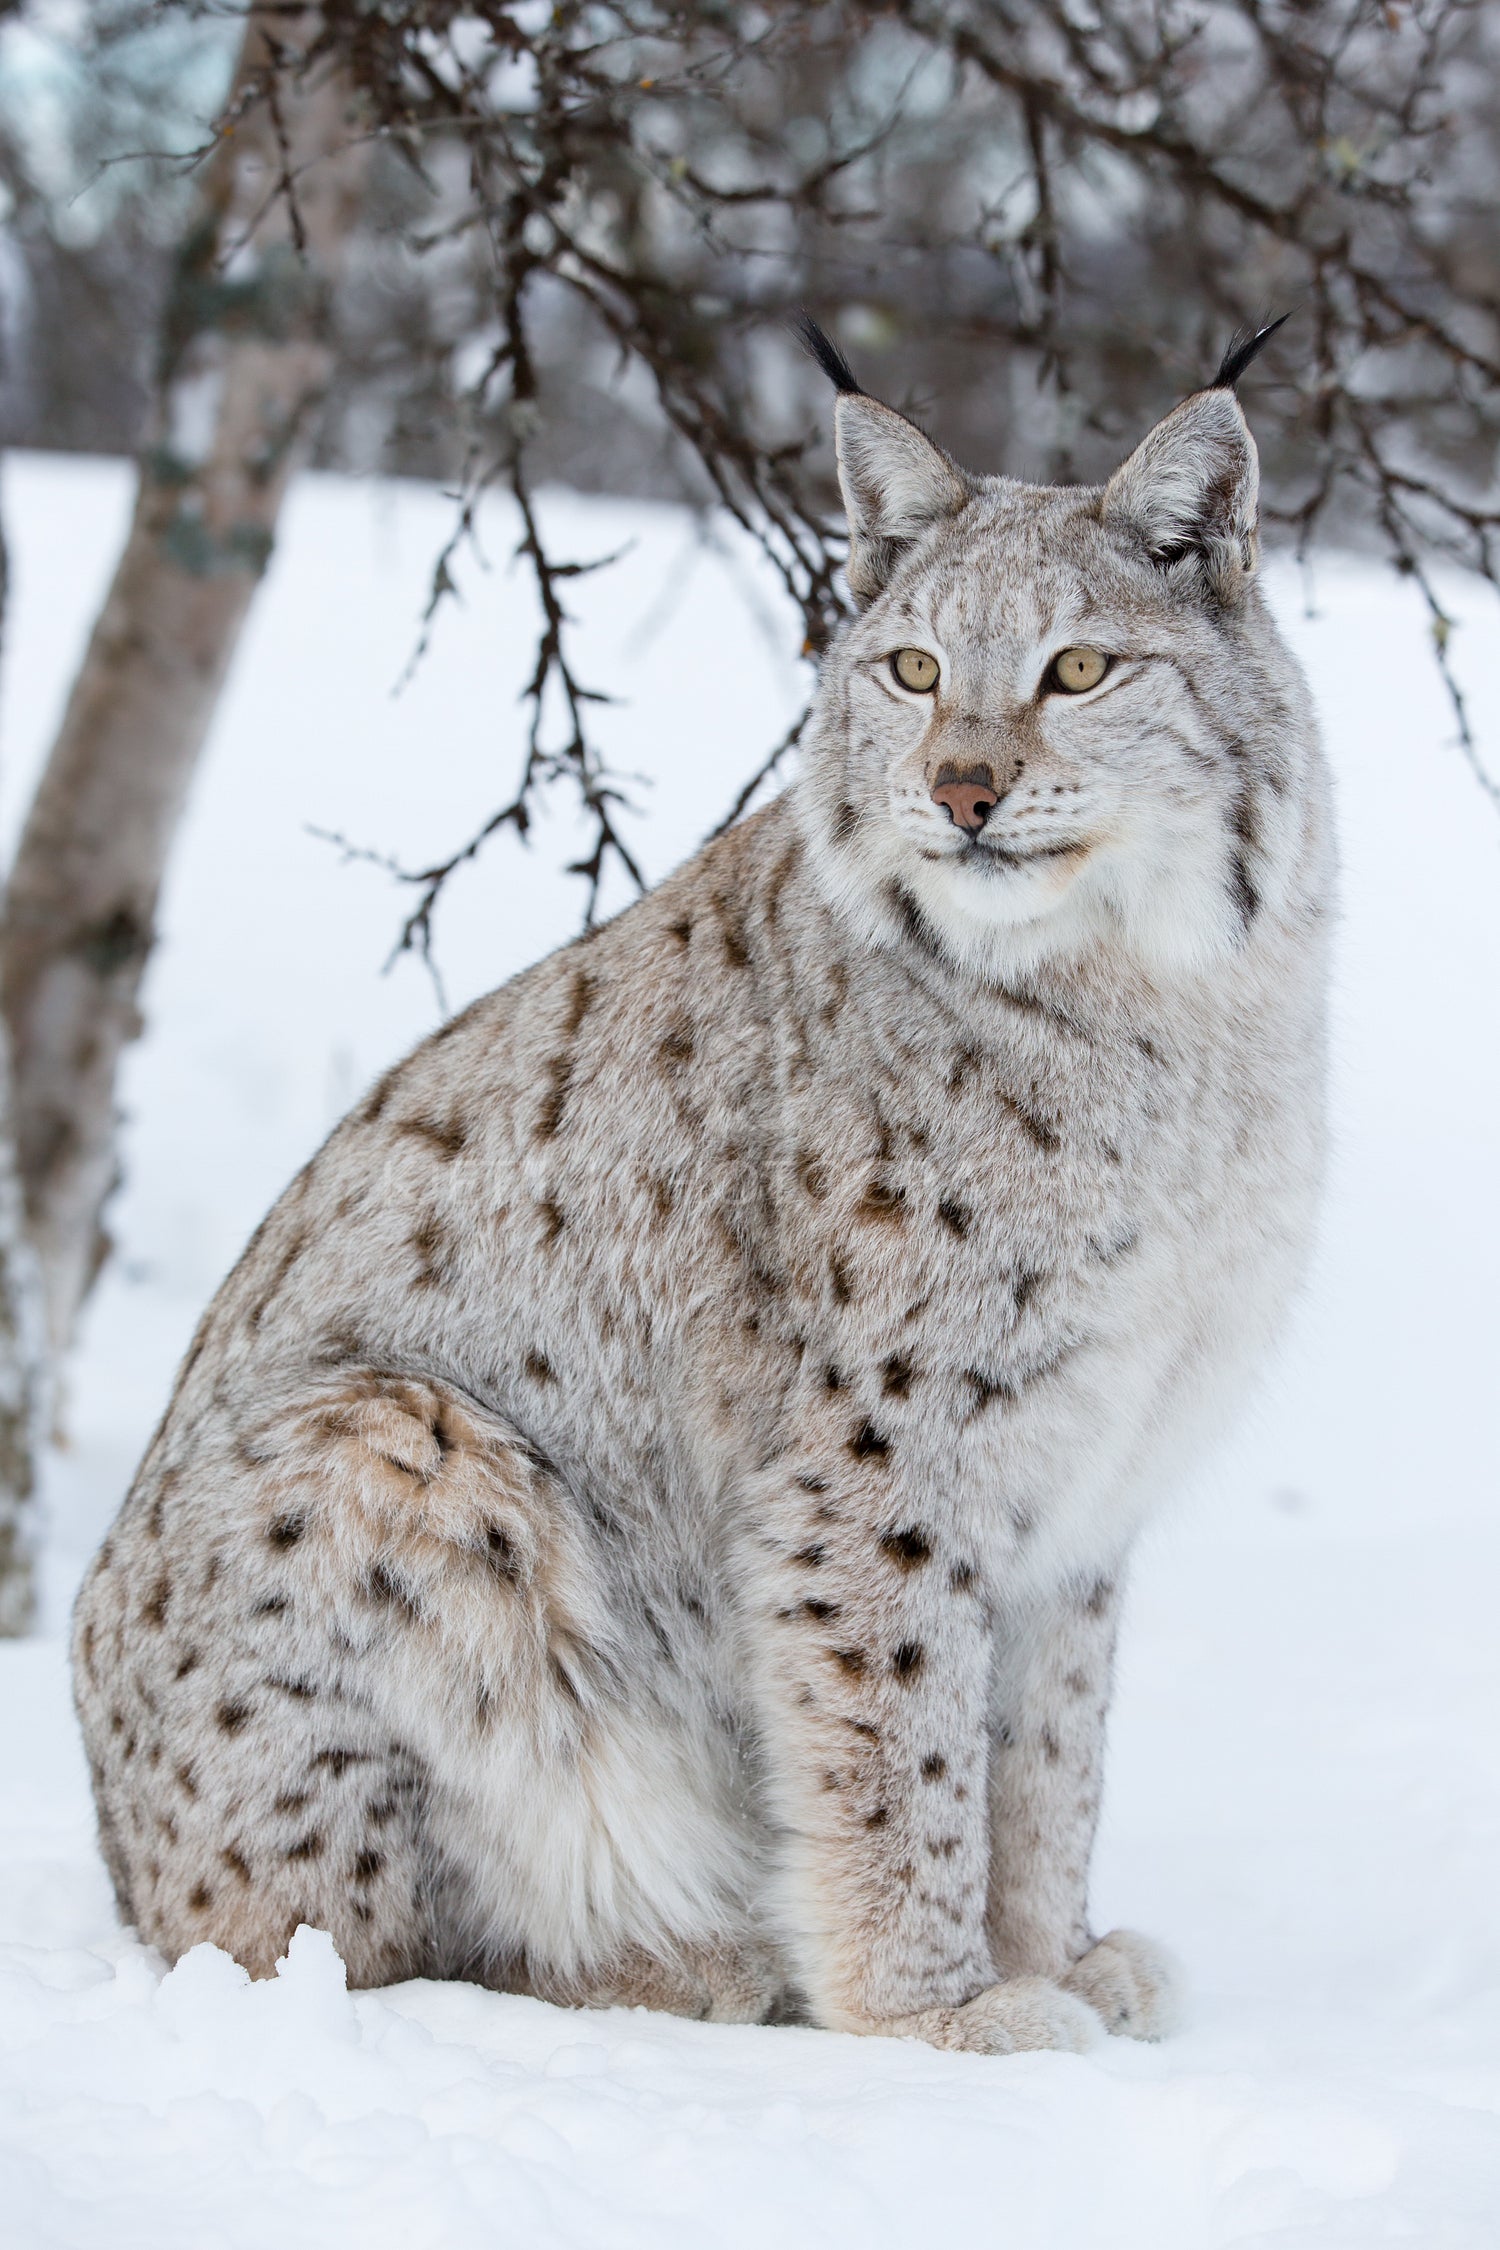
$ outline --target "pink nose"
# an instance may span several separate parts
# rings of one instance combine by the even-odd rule
[[[930,792],[933,801],[943,807],[954,824],[969,833],[978,834],[999,802],[999,796],[990,767],[980,765],[968,768],[961,773],[951,766],[941,768]]]

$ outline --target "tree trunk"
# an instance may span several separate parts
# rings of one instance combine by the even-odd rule
[[[60,1356],[107,1249],[100,1215],[117,1178],[115,1084],[122,1051],[142,1026],[136,996],[154,938],[159,885],[193,770],[251,600],[270,553],[279,505],[332,374],[328,298],[357,209],[364,150],[351,147],[351,96],[342,77],[281,75],[275,104],[256,102],[209,158],[166,308],[153,424],[141,457],[134,520],[23,833],[0,926],[0,999],[12,1042],[18,1160],[29,1222],[43,1270],[49,1345]],[[249,24],[228,116],[266,67],[269,53],[305,45],[317,24],[312,13]]]
[[[11,1076],[7,1039],[0,1024],[0,1638],[22,1634],[31,1624],[34,1610],[35,1523],[33,1505],[37,1448],[41,1437],[44,1348],[41,1285],[36,1256],[26,1230],[23,1199],[14,1157]],[[4,541],[0,536],[0,622],[4,615],[9,578]]]

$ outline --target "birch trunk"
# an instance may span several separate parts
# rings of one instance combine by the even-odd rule
[[[0,1024],[0,1638],[24,1634],[34,1617],[36,1532],[34,1503],[37,1453],[43,1426],[42,1404],[44,1351],[40,1272],[26,1228],[24,1206],[14,1155],[11,1077],[7,1040]],[[0,537],[0,622],[3,618],[8,580],[4,544]]]
[[[116,1180],[116,1079],[123,1050],[142,1028],[136,995],[154,940],[159,886],[196,761],[255,589],[269,558],[279,506],[331,376],[328,300],[357,209],[364,151],[351,147],[351,98],[342,78],[282,78],[277,98],[278,148],[268,104],[260,103],[209,158],[166,308],[153,426],[141,457],[134,520],[23,833],[0,925],[0,998],[12,1045],[17,1155],[31,1233],[41,1259],[50,1349],[61,1356],[107,1248],[101,1213]],[[283,54],[310,39],[315,17],[278,17],[269,34],[251,19],[229,108],[266,65],[268,37]],[[283,175],[295,180],[295,205],[273,191]]]

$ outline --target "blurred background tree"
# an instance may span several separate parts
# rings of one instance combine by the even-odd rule
[[[71,1101],[93,1152],[60,1234],[43,1222],[48,1134],[20,1133],[21,1166],[61,1350],[97,1259],[119,1048],[129,1031],[172,821],[269,542],[291,461],[442,477],[457,490],[453,545],[433,562],[434,609],[485,489],[509,490],[543,614],[519,769],[488,821],[436,865],[397,870],[412,888],[400,943],[425,951],[447,875],[501,826],[524,832],[548,790],[581,798],[593,838],[577,864],[590,916],[606,875],[635,872],[612,816],[622,787],[596,753],[565,612],[570,562],[549,554],[533,498],[547,481],[727,512],[765,551],[787,591],[804,653],[815,656],[842,614],[826,395],[790,330],[806,306],[838,337],[868,387],[916,414],[967,465],[1032,477],[1100,478],[1153,418],[1207,375],[1236,325],[1291,314],[1251,379],[1270,541],[1375,545],[1420,587],[1476,789],[1500,796],[1468,724],[1437,564],[1458,564],[1499,584],[1500,14],[1484,0],[915,0],[794,6],[771,0],[344,0],[235,9],[183,0],[33,0],[0,19],[0,322],[4,442],[140,452],[136,597],[169,642],[176,627],[149,553],[181,535],[182,509],[162,502],[162,441],[179,375],[184,244],[223,300],[272,253],[312,274],[296,336],[321,369],[256,505],[257,557],[217,616],[208,690],[175,707],[174,784],[130,900],[130,945],[86,1001],[109,1032],[87,1088],[43,1084],[18,986],[25,844],[0,947],[23,1124],[45,1098],[53,1143]],[[64,739],[30,833],[51,853],[53,900],[96,851]],[[127,805],[144,756],[128,696],[93,698],[87,763],[107,803]],[[216,317],[195,332],[223,381],[236,340]],[[333,232],[308,228],[325,172],[343,180]],[[243,148],[258,150],[260,196],[222,190]],[[771,780],[796,730],[724,808],[737,816]]]

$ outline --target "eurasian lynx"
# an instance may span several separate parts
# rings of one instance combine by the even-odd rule
[[[1242,1387],[1299,1274],[1319,1177],[1329,838],[1324,774],[1304,686],[1256,590],[1257,457],[1226,370],[1156,427],[1102,489],[1034,487],[965,473],[820,347],[832,375],[857,617],[826,660],[797,781],[618,919],[466,1010],[380,1083],[289,1188],[208,1310],[140,1474],[77,1605],[76,1674],[106,1853],[124,1913],[169,1956],[211,1939],[265,1975],[301,1921],[332,1931],[356,1983],[457,1976],[576,2003],[633,2002],[736,2020],[780,2015],[993,2052],[1163,2027],[1169,1977],[1146,1940],[1089,1935],[1086,1888],[1122,1574],[1139,1527]]]

